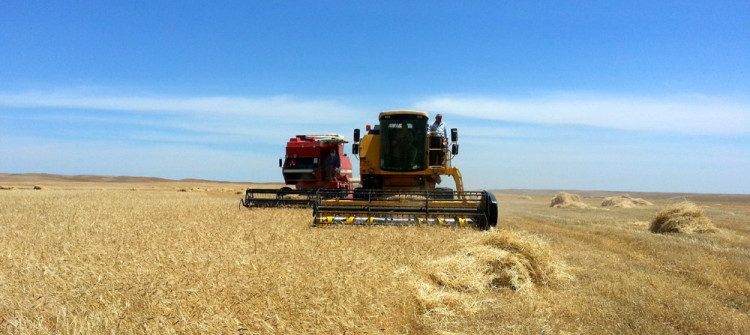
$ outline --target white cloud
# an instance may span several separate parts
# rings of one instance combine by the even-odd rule
[[[750,135],[750,102],[717,97],[690,95],[657,98],[561,93],[525,98],[437,96],[419,100],[412,104],[413,109],[469,118],[548,125],[579,125],[628,130],[639,130],[696,135]],[[379,110],[369,111],[353,108],[335,100],[306,100],[284,95],[257,98],[237,97],[158,97],[145,95],[117,96],[96,95],[89,92],[57,93],[0,93],[0,106],[21,108],[74,109],[109,111],[139,115],[159,115],[169,117],[161,122],[166,126],[193,131],[208,131],[247,135],[250,128],[253,133],[267,133],[276,128],[297,127],[303,124],[315,129],[329,127],[348,129],[375,119]]]
[[[557,94],[535,98],[517,99],[482,97],[453,97],[449,96],[428,98],[413,104],[416,109],[439,113],[482,119],[552,125],[581,125],[628,130],[639,130],[696,135],[750,135],[750,103],[705,96],[678,96],[659,99],[638,97],[618,97],[572,94]]]
[[[0,106],[23,109],[30,108],[41,108],[54,113],[41,115],[26,113],[14,117],[27,119],[31,122],[43,120],[65,124],[73,121],[95,123],[107,127],[122,125],[148,128],[153,127],[191,132],[187,135],[169,132],[159,135],[153,133],[146,137],[179,142],[187,136],[199,137],[195,133],[209,134],[213,141],[227,141],[253,143],[281,143],[297,134],[337,132],[346,135],[362,120],[365,113],[332,100],[303,100],[288,96],[276,96],[260,98],[232,97],[172,97],[134,96],[97,96],[89,92],[57,93],[0,93]],[[112,114],[90,113],[86,111],[110,111]]]
[[[261,120],[282,120],[286,122],[309,123],[328,123],[332,121],[346,120],[358,112],[335,101],[323,100],[302,100],[283,95],[261,98],[229,97],[155,97],[133,96],[99,96],[83,94],[33,93],[0,94],[0,106],[27,108],[86,109],[117,111],[131,113],[148,113],[213,117]]]

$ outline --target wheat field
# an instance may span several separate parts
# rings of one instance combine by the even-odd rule
[[[660,209],[676,201],[663,194],[638,194],[654,205],[634,208],[601,208],[602,197],[582,197],[588,208],[551,208],[550,194],[497,193],[502,219],[494,231],[441,227],[365,227],[313,228],[310,209],[240,209],[237,204],[246,185],[208,182],[58,181],[46,180],[0,181],[0,333],[13,334],[520,334],[750,334],[750,197],[705,196],[692,199],[712,221],[717,231],[703,234],[655,234],[647,226]]]

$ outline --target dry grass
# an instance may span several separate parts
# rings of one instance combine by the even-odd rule
[[[368,329],[386,329],[390,334],[409,331],[409,317],[415,314],[415,304],[402,300],[412,292],[399,287],[391,275],[396,264],[376,255],[381,249],[393,254],[400,248],[395,241],[400,239],[398,232],[311,229],[309,210],[239,210],[235,198],[211,197],[204,193],[105,191],[52,191],[42,193],[15,192],[4,198],[2,218],[2,280],[0,296],[5,303],[0,309],[0,329],[13,333],[260,333],[361,332]],[[384,244],[393,245],[393,250],[383,249]],[[356,249],[351,240],[359,241]]]
[[[604,207],[628,208],[632,208],[640,206],[649,206],[653,205],[652,203],[643,199],[630,197],[629,195],[625,194],[626,195],[615,196],[606,198],[602,201],[601,206]]]
[[[649,229],[655,233],[698,233],[715,232],[716,228],[713,224],[710,219],[706,217],[704,211],[694,203],[690,202],[683,202],[670,205],[660,211],[651,223]]]
[[[300,334],[526,334],[530,333],[707,334],[750,334],[750,208],[747,202],[723,202],[704,209],[721,230],[711,235],[650,234],[643,223],[654,216],[654,211],[645,207],[606,211],[560,211],[548,207],[546,197],[524,200],[515,195],[498,195],[502,217],[496,232],[438,227],[377,227],[311,228],[310,209],[238,209],[238,193],[245,185],[198,183],[57,183],[45,180],[45,191],[33,191],[34,180],[24,184],[3,183],[16,189],[0,192],[0,326],[0,333],[16,334],[165,333]],[[648,199],[661,206],[666,201]]]
[[[581,201],[581,197],[578,195],[565,192],[558,192],[552,199],[550,203],[550,207],[557,208],[578,208],[583,209],[592,207]]]

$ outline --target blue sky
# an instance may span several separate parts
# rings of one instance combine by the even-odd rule
[[[8,1],[0,2],[0,168],[0,172],[123,175],[258,182],[282,181],[277,159],[283,155],[285,141],[296,134],[341,133],[350,139],[352,130],[376,122],[379,111],[409,108],[442,115],[449,127],[459,128],[461,152],[453,163],[461,169],[468,189],[505,188],[732,193],[750,193],[750,56],[750,1],[532,1],[429,1]]]

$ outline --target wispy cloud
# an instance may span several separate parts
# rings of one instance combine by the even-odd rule
[[[309,123],[323,123],[345,119],[352,114],[353,110],[335,101],[327,100],[303,100],[284,95],[259,98],[231,97],[218,96],[214,97],[182,97],[114,96],[89,95],[85,94],[47,93],[32,92],[28,93],[10,93],[0,94],[0,106],[27,108],[84,109],[93,110],[106,110],[133,113],[151,113],[202,116],[244,117],[262,120],[277,120],[281,118],[290,121]]]
[[[750,135],[750,102],[736,99],[698,95],[684,95],[658,98],[567,93],[558,93],[524,98],[490,97],[436,96],[415,101],[410,108],[436,113],[478,119],[546,125],[580,125],[627,130],[639,130],[696,135]],[[357,125],[374,119],[377,112],[354,108],[336,100],[302,99],[286,95],[254,98],[217,96],[213,97],[188,97],[133,95],[128,96],[102,95],[83,93],[0,93],[0,106],[23,108],[71,109],[113,111],[121,113],[169,116],[165,121],[169,126],[194,131],[216,131],[247,135],[247,124],[269,126],[252,132],[264,132],[270,127],[281,127],[286,124],[329,125]],[[398,109],[404,106],[393,106]]]
[[[29,109],[48,111],[44,113],[18,113],[15,117],[30,120],[45,120],[62,124],[77,122],[95,123],[107,127],[125,125],[150,129],[147,137],[179,142],[188,135],[174,133],[174,131],[190,132],[190,138],[197,138],[197,133],[210,134],[211,141],[239,141],[243,136],[245,141],[259,143],[281,143],[284,139],[301,132],[343,131],[350,132],[353,124],[358,124],[360,111],[332,100],[311,99],[306,100],[284,95],[257,98],[237,97],[188,97],[131,95],[127,96],[103,95],[76,92],[68,93],[53,93],[28,92],[24,93],[0,93],[0,107],[22,110]],[[160,135],[153,133],[159,129],[169,129],[173,130]],[[132,136],[144,137],[143,132]]]
[[[568,93],[542,96],[531,98],[464,97],[444,96],[431,97],[415,103],[413,108],[429,111],[478,119],[506,121],[550,125],[580,125],[627,130],[639,130],[696,135],[750,135],[750,102],[714,97],[691,95],[660,98],[604,96]]]

